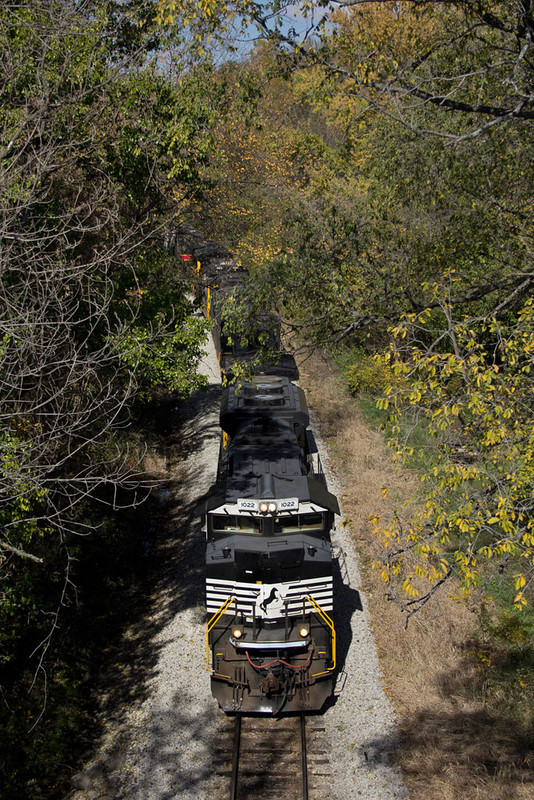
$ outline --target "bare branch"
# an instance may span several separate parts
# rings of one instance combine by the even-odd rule
[[[43,559],[32,554],[28,553],[20,548],[15,547],[12,545],[5,541],[0,541],[0,548],[7,551],[12,553],[24,559],[30,560],[36,563],[43,563]]]

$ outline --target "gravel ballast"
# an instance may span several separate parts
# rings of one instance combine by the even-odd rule
[[[179,434],[179,464],[169,466],[180,474],[171,495],[161,494],[177,534],[168,549],[167,574],[154,598],[148,647],[150,651],[143,689],[103,721],[104,734],[82,769],[72,780],[71,800],[87,800],[127,798],[131,800],[191,800],[220,797],[220,785],[212,775],[212,753],[214,744],[226,721],[211,693],[206,665],[205,624],[203,590],[203,535],[200,529],[199,501],[215,480],[219,446],[218,414],[220,399],[219,367],[211,339],[201,367],[211,383],[208,393],[189,400]],[[360,576],[349,529],[338,526],[333,537],[334,550],[343,551],[335,596],[339,660],[343,666],[333,701],[322,717],[331,769],[327,798],[335,800],[358,798],[365,800],[409,799],[399,770],[391,764],[390,756],[397,746],[393,711],[382,686],[382,679],[364,596],[358,591]],[[317,429],[314,429],[330,491],[340,493]]]

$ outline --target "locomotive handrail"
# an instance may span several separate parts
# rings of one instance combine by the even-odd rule
[[[313,597],[307,595],[307,599],[312,604],[331,631],[332,639],[332,666],[325,671],[313,674],[311,677],[316,677],[327,674],[335,669],[336,665],[336,635],[334,625],[332,620],[314,599]]]
[[[237,602],[236,596],[232,595],[225,600],[225,601],[215,613],[208,621],[206,628],[206,663],[208,671],[210,671],[209,660],[209,635],[212,629],[215,625],[220,617],[226,610],[233,600]]]

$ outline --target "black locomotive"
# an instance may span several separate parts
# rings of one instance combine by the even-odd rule
[[[204,521],[207,541],[206,561],[207,661],[212,673],[212,692],[226,712],[274,713],[320,709],[332,692],[332,675],[335,668],[335,632],[332,620],[333,599],[331,546],[329,535],[338,506],[336,498],[327,490],[308,426],[309,420],[303,392],[286,377],[259,375],[238,390],[232,385],[224,390],[220,417],[222,437],[217,481],[207,502]]]
[[[265,365],[261,373],[240,386],[227,382],[224,388],[220,414],[221,440],[217,479],[208,496],[202,520],[207,542],[206,557],[206,657],[214,695],[225,712],[272,714],[320,710],[332,692],[336,662],[336,639],[333,618],[333,577],[330,532],[339,509],[337,499],[327,489],[302,390],[292,382],[298,374],[290,355],[281,353],[277,363]],[[196,239],[193,255],[205,291],[207,315],[215,317],[214,339],[224,376],[231,379],[234,360],[244,356],[216,310],[230,291],[237,291],[246,272],[219,250],[208,256]],[[251,359],[257,350],[250,341],[245,356]]]

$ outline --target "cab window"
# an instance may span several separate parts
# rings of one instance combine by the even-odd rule
[[[274,528],[275,534],[281,534],[311,531],[322,530],[324,526],[324,513],[309,513],[275,517],[274,524]]]
[[[212,528],[215,533],[220,533],[224,532],[256,534],[257,535],[261,533],[261,519],[249,516],[233,515],[228,515],[224,514],[218,515],[211,515],[212,524]]]

